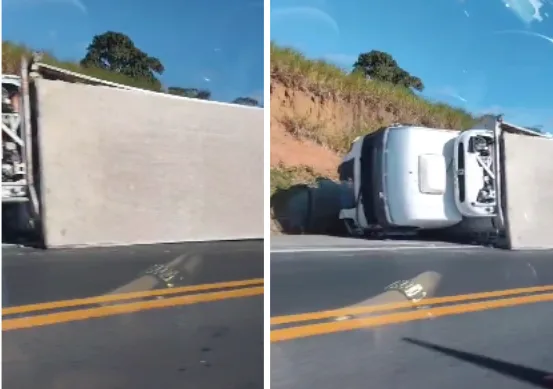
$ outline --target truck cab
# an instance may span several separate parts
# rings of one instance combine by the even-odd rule
[[[493,169],[493,131],[482,129],[468,130],[464,132],[407,125],[395,125],[358,138],[353,142],[349,152],[344,158],[338,169],[341,182],[349,182],[352,192],[349,202],[343,204],[340,216],[349,231],[356,234],[375,231],[390,232],[448,228],[459,224],[466,218],[493,217],[495,213],[495,185]]]

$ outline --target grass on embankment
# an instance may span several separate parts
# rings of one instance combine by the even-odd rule
[[[286,190],[298,184],[307,184],[315,182],[318,175],[314,172],[312,168],[306,166],[294,167],[288,167],[281,165],[271,167],[270,173],[271,191],[271,196],[280,190]]]
[[[271,41],[271,79],[280,83],[290,90],[306,90],[316,95],[331,98],[353,106],[363,102],[363,107],[386,112],[386,117],[393,117],[397,122],[436,128],[456,129],[460,130],[469,128],[475,123],[475,118],[466,111],[443,104],[431,102],[417,95],[404,87],[399,87],[388,83],[368,80],[359,75],[347,73],[338,67],[322,60],[315,60],[309,59],[294,49],[280,47]],[[361,134],[365,134],[393,123],[385,123],[378,119],[379,115],[375,112],[374,116],[368,113],[361,129],[342,129],[347,135],[326,137],[320,134],[321,127],[317,125],[303,126],[302,131],[302,137],[313,140],[339,152],[345,152],[354,138]]]
[[[156,91],[161,91],[161,85],[144,80],[136,79],[117,73],[98,68],[90,67],[82,67],[78,62],[64,61],[59,60],[49,53],[44,53],[41,61],[47,64],[101,79],[134,87]],[[8,41],[2,41],[2,70],[3,74],[20,74],[20,66],[22,55],[30,59],[32,54],[33,50],[23,45]]]

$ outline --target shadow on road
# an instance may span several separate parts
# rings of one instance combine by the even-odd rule
[[[451,357],[503,375],[532,385],[539,388],[553,388],[553,373],[524,366],[480,355],[454,349],[411,338],[403,338],[404,342],[443,354]]]

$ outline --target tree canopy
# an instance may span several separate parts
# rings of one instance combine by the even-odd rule
[[[160,84],[156,76],[164,73],[164,66],[158,58],[150,56],[148,54],[136,47],[131,38],[124,34],[118,32],[108,31],[102,34],[94,36],[85,56],[80,63],[83,67],[95,67],[126,75],[138,79],[143,79]]]
[[[367,78],[391,83],[411,89],[412,88],[418,91],[424,91],[424,85],[420,78],[413,76],[408,72],[399,66],[395,59],[389,53],[375,50],[365,53],[361,53],[353,66],[353,72],[360,74]]]
[[[233,104],[236,104],[250,106],[256,106],[256,107],[260,106],[259,102],[255,99],[250,97],[239,97],[232,101]]]
[[[95,35],[87,49],[85,57],[80,61],[80,65],[86,68],[95,68],[123,75],[136,80],[142,80],[154,86],[157,91],[162,89],[161,83],[157,77],[163,74],[165,70],[164,66],[158,58],[151,56],[137,47],[130,37],[120,32],[108,31],[102,34]],[[211,99],[211,92],[205,89],[191,88],[172,86],[167,89],[167,93],[185,97],[207,100]]]

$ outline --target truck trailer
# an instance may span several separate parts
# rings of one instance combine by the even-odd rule
[[[16,75],[3,75],[2,150],[2,194],[4,235],[10,230],[18,240],[24,236],[41,247],[107,246],[215,240],[258,239],[263,237],[263,157],[263,112],[261,108],[184,97],[117,84],[43,63],[38,55],[29,60],[22,58],[20,72]]]

